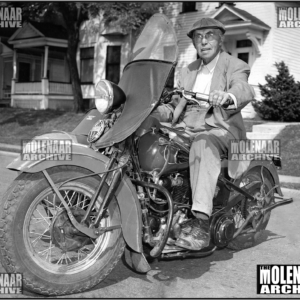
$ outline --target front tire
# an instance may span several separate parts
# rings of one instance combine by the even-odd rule
[[[0,240],[2,263],[7,272],[22,273],[25,287],[34,292],[46,295],[61,295],[79,293],[91,288],[104,279],[116,265],[123,253],[125,245],[122,235],[121,228],[106,232],[94,240],[85,238],[81,248],[81,237],[74,241],[80,244],[75,250],[64,251],[57,242],[60,236],[55,236],[51,226],[56,222],[57,216],[63,214],[64,207],[51,188],[43,173],[39,172],[34,174],[22,173],[11,185],[5,195],[1,205]],[[93,176],[72,181],[61,187],[60,191],[70,207],[84,212],[100,181],[99,177]],[[55,184],[61,183],[71,178],[91,173],[86,169],[75,167],[60,167],[49,168],[48,172]],[[108,226],[121,225],[121,218],[120,211],[115,198],[113,198],[108,208],[107,214],[101,222],[100,226]],[[102,189],[93,210],[95,214],[107,188],[107,184]]]

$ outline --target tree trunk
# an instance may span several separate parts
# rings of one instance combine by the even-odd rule
[[[70,73],[72,83],[72,87],[74,99],[74,110],[76,113],[85,111],[84,110],[83,103],[83,99],[81,87],[81,83],[77,66],[76,56],[77,52],[78,43],[79,41],[77,37],[77,34],[72,32],[73,33],[69,32],[68,41],[67,57]]]

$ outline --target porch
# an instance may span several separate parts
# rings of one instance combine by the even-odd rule
[[[43,79],[38,82],[16,82],[12,85],[11,98],[11,106],[16,107],[30,108],[39,109],[44,109],[48,108],[53,109],[72,109],[73,105],[73,97],[72,86],[70,83],[52,82],[47,79]]]
[[[67,42],[67,34],[61,26],[51,25],[51,31],[48,24],[36,23],[26,23],[23,27],[16,31],[7,43],[13,45],[13,58],[12,63],[13,71],[11,83],[11,107],[17,107],[39,109],[63,109],[68,110],[73,108],[73,96],[71,80],[66,56]]]

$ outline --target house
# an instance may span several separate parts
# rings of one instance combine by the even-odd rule
[[[13,70],[12,64],[13,50],[12,46],[8,44],[8,40],[10,37],[16,30],[15,28],[0,28],[0,105],[5,106],[9,106],[11,101],[11,82]]]
[[[268,73],[273,76],[278,73],[274,63],[282,60],[288,65],[290,73],[300,82],[300,59],[298,47],[300,38],[300,28],[278,28],[278,21],[279,9],[287,7],[295,7],[300,9],[300,2],[166,2],[164,12],[171,20],[175,28],[179,42],[179,55],[178,62],[174,77],[169,82],[176,82],[180,69],[197,58],[196,51],[186,34],[193,23],[203,17],[212,17],[224,23],[226,30],[223,50],[247,62],[251,68],[249,82],[254,88],[257,100],[262,100],[258,84],[265,84],[265,77]],[[66,58],[67,36],[65,31],[62,27],[40,23],[28,23],[15,32],[9,39],[0,37],[0,65],[4,71],[0,76],[0,102],[9,99],[11,85],[11,106],[29,107],[38,109],[53,108],[62,108],[69,109],[73,104],[72,90],[69,71]],[[79,72],[83,97],[87,107],[92,105],[94,98],[94,84],[101,79],[106,79],[117,83],[125,66],[129,62],[131,51],[135,41],[135,36],[130,32],[126,32],[119,25],[113,24],[106,28],[99,17],[83,22],[80,29],[80,40],[77,53],[77,64]],[[255,115],[252,105],[250,104],[243,109],[243,116],[251,117]]]
[[[101,79],[106,79],[116,83],[118,83],[125,65],[127,64],[130,58],[131,48],[134,42],[132,34],[125,31],[119,26],[115,24],[111,24],[110,26],[105,26],[99,17],[83,22],[80,29],[80,41],[77,54],[77,64],[80,76],[83,97],[85,101],[89,101],[89,106],[91,106],[94,100],[94,85]]]
[[[172,21],[176,30],[179,42],[179,59],[175,75],[175,82],[181,68],[187,65],[197,58],[197,54],[190,40],[186,34],[193,23],[204,17],[212,17],[222,22],[225,26],[226,30],[223,50],[234,56],[243,60],[249,64],[251,68],[251,73],[249,77],[249,82],[254,88],[257,100],[261,99],[260,91],[257,84],[265,84],[265,77],[268,73],[273,76],[277,74],[277,70],[274,65],[275,62],[284,61],[289,68],[290,72],[295,78],[295,80],[300,81],[300,57],[299,52],[300,28],[278,28],[277,26],[279,9],[290,7],[300,8],[300,2],[285,2],[238,2],[234,3],[222,2],[171,2],[166,5],[166,14]],[[255,115],[251,104],[246,107],[242,111],[244,116],[251,117]],[[299,14],[297,19],[300,20]]]
[[[4,45],[1,55],[7,69],[3,69],[2,78],[3,76],[3,93],[10,88],[10,105],[14,107],[18,107],[40,109],[69,109],[73,107],[73,98],[69,70],[66,57],[67,41],[67,32],[62,26],[44,23],[31,22],[25,24],[13,33]],[[8,98],[9,92],[6,92]],[[9,88],[9,81],[11,84]]]

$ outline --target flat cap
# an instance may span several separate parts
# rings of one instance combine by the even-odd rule
[[[215,19],[211,18],[203,18],[193,24],[190,30],[188,31],[187,36],[191,38],[193,38],[193,31],[197,29],[206,29],[210,28],[215,29],[220,29],[224,34],[226,32],[224,25],[219,21]]]

